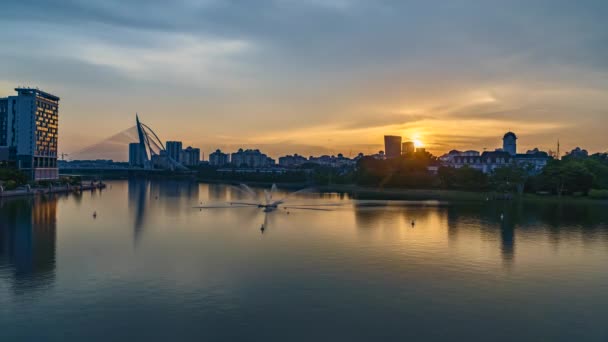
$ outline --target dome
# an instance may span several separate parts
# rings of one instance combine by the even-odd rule
[[[504,136],[503,139],[511,138],[516,139],[517,139],[517,135],[516,137],[515,133],[511,132],[507,132]]]

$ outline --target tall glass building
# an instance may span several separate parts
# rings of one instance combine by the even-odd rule
[[[0,133],[0,143],[4,143],[4,147],[11,151],[10,157],[17,167],[26,172],[35,180],[53,180],[58,179],[57,157],[58,153],[58,113],[59,97],[53,95],[37,89],[27,88],[16,88],[17,96],[10,96],[0,100],[1,106],[4,114],[0,114],[0,128],[4,127]]]

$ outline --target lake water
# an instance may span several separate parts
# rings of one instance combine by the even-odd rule
[[[337,194],[308,194],[288,199],[292,205],[340,203],[344,205],[323,207],[332,211],[282,209],[266,214],[259,208],[192,209],[196,205],[248,200],[244,194],[228,186],[171,181],[126,180],[109,182],[106,190],[44,198],[3,200],[0,204],[0,340],[80,341],[156,340],[235,341],[406,341],[484,340],[493,341],[608,341],[608,207],[604,205],[513,203],[498,202],[475,203],[358,202]]]

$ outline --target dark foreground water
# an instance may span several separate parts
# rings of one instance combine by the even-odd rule
[[[0,341],[112,341],[123,340],[166,341],[183,340],[208,341],[332,341],[475,340],[498,341],[608,341],[608,207],[599,205],[576,205],[495,203],[439,205],[395,202],[337,207],[332,211],[281,210],[266,215],[258,208],[195,210],[192,205],[245,199],[241,193],[226,186],[161,181],[114,181],[106,191],[45,198],[2,201],[0,205]],[[347,196],[318,196],[292,199],[290,203],[351,203]],[[266,221],[264,235],[259,227]]]

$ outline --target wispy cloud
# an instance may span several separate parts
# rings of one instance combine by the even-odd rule
[[[137,111],[167,139],[181,139],[204,147],[225,144],[275,144],[300,150],[349,149],[349,145],[377,149],[385,133],[422,136],[438,153],[455,146],[480,149],[492,144],[506,128],[519,131],[522,144],[549,146],[561,136],[564,148],[579,144],[596,151],[608,148],[603,128],[608,124],[608,31],[605,24],[608,2],[600,1],[575,2],[546,0],[501,2],[480,0],[462,1],[261,0],[257,1],[180,0],[169,3],[159,0],[75,0],[60,2],[32,0],[6,2],[0,13],[0,94],[10,94],[14,86],[27,83],[58,92],[62,99],[62,149],[76,149],[87,138],[71,139],[95,119],[96,129],[85,144],[132,126],[132,114]],[[105,106],[90,106],[97,101]]]

